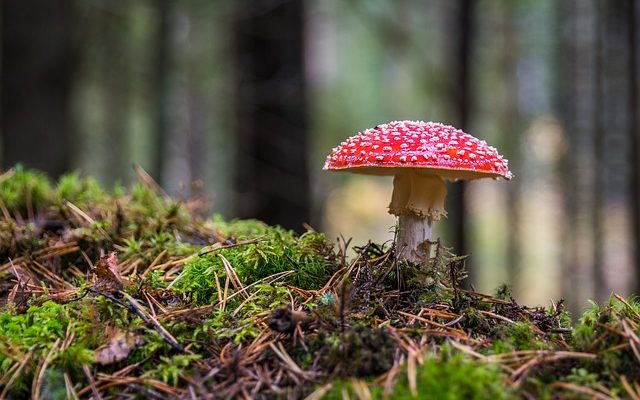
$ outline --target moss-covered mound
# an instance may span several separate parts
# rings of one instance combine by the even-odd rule
[[[346,242],[333,243],[313,230],[300,235],[255,221],[226,221],[202,217],[203,200],[170,200],[142,170],[136,186],[106,190],[93,180],[72,173],[54,184],[41,174],[19,168],[0,175],[0,398],[311,398],[418,398],[422,399],[525,398],[640,398],[640,302],[615,296],[604,306],[593,305],[574,328],[559,302],[546,309],[518,305],[503,287],[493,296],[463,290],[464,261],[436,242],[428,265],[408,265],[395,261],[393,248],[370,243],[358,248],[355,259],[346,259]]]

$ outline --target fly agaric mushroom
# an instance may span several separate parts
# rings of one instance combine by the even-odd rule
[[[444,204],[447,192],[444,180],[469,180],[489,177],[511,179],[512,175],[508,168],[508,163],[495,148],[480,140],[453,127],[439,123],[416,121],[395,121],[361,132],[341,143],[326,159],[324,170],[342,170],[361,174],[394,176],[393,191],[389,212],[399,218],[396,246],[398,259],[420,264],[427,256],[424,243],[431,240],[432,222],[446,215]]]

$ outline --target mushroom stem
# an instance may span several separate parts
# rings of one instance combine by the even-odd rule
[[[443,179],[436,174],[422,173],[410,169],[394,176],[394,188],[391,202],[389,206],[389,212],[399,217],[398,231],[396,241],[396,247],[399,260],[406,260],[418,264],[429,257],[429,246],[424,246],[425,241],[431,240],[433,220],[438,220],[445,215],[444,204],[447,191]]]
[[[397,256],[399,260],[405,260],[418,264],[429,258],[429,246],[427,241],[430,241],[432,237],[432,217],[422,218],[412,214],[399,215],[399,220],[396,241]]]

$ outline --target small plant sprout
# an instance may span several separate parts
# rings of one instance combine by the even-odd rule
[[[388,211],[399,219],[396,243],[398,259],[421,264],[428,256],[428,246],[422,245],[432,239],[432,222],[446,215],[444,204],[447,192],[444,180],[470,180],[490,177],[510,180],[512,175],[508,168],[508,162],[492,146],[456,128],[439,123],[416,121],[395,121],[368,129],[346,140],[333,150],[326,160],[324,170],[338,170],[371,175],[390,175],[394,177],[392,198]]]

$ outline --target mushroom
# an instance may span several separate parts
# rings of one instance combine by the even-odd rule
[[[432,223],[447,215],[444,205],[447,192],[444,180],[470,180],[490,177],[511,179],[512,175],[508,168],[508,161],[499,154],[496,149],[485,142],[451,126],[433,122],[411,121],[394,121],[361,132],[343,142],[328,155],[323,169],[374,175],[394,175],[392,197],[389,207],[389,213],[399,217],[396,245],[398,259],[420,264],[428,255],[428,246],[422,245],[432,240]]]

